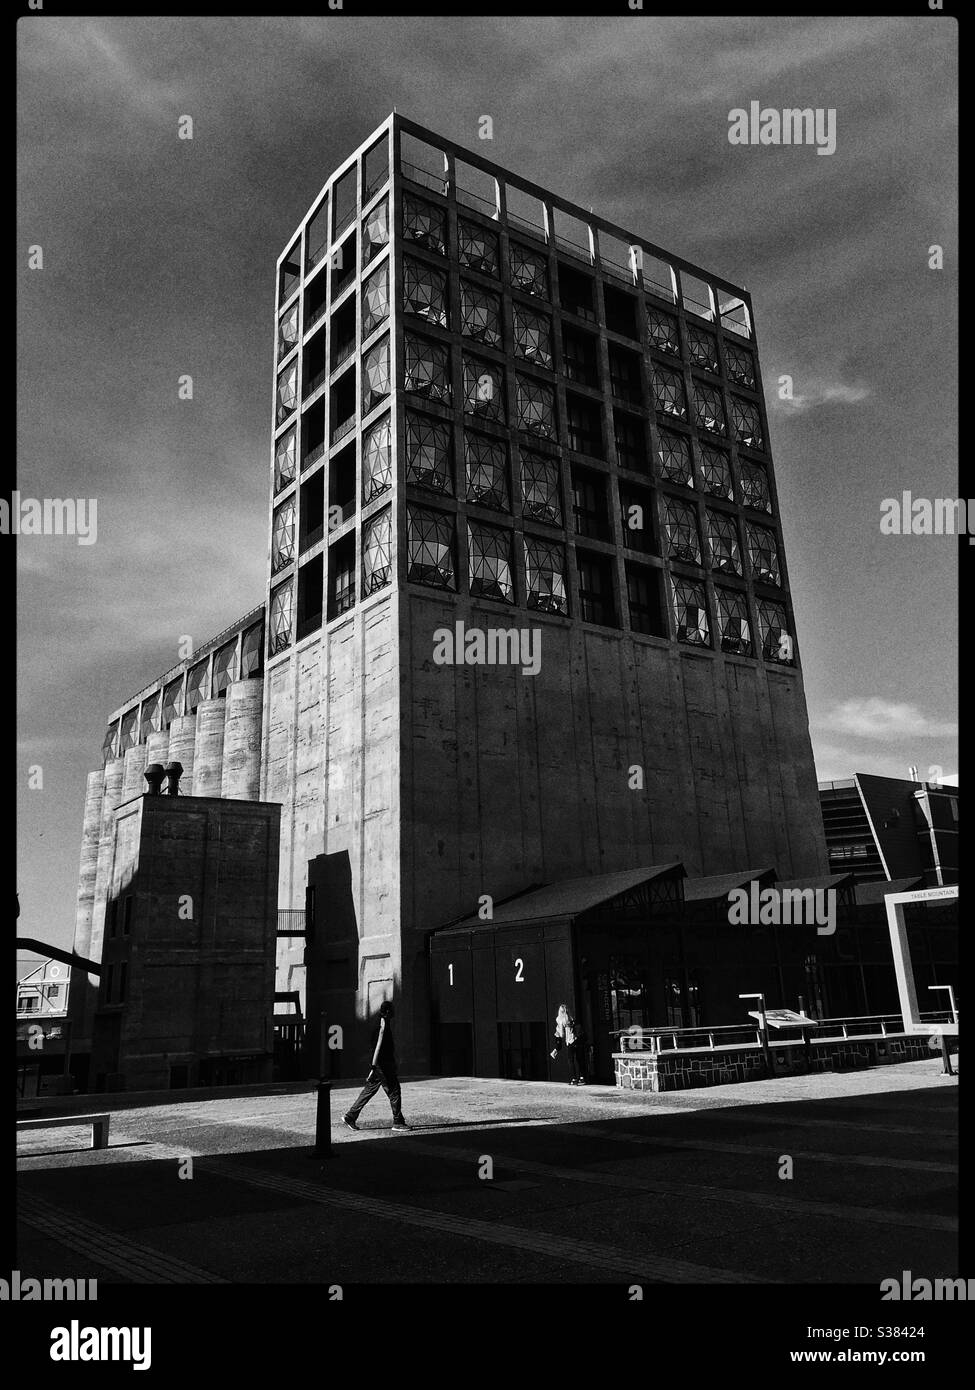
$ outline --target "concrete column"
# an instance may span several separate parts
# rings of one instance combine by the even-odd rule
[[[181,780],[181,794],[192,795],[195,748],[196,726],[196,714],[191,714],[177,717],[172,721],[169,731],[169,741],[167,761],[178,761],[184,768]]]
[[[169,750],[170,736],[169,731],[158,731],[149,734],[146,745],[147,752],[146,761],[146,767],[154,763],[165,764],[169,759]],[[143,792],[148,788],[143,777]]]
[[[260,800],[260,784],[263,696],[263,681],[258,679],[246,679],[230,684],[226,699],[227,711],[224,737],[221,797],[226,798]]]
[[[226,711],[226,701],[220,698],[203,701],[196,708],[196,733],[193,770],[192,795],[197,796],[221,797],[223,745]]]
[[[114,812],[122,799],[125,764],[125,757],[109,760],[104,773],[104,786],[91,932],[89,946],[89,958],[97,962],[101,961],[105,916],[105,909],[111,877],[114,840]],[[97,985],[99,977],[89,976],[90,983]]]
[[[85,957],[89,957],[101,826],[104,783],[104,772],[100,770],[89,773],[87,780],[77,898],[76,921],[73,950]]]
[[[147,744],[140,744],[127,750],[124,756],[124,771],[121,798],[123,802],[140,795],[146,790],[143,775],[147,762]]]

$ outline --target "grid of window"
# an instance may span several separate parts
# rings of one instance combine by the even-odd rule
[[[362,295],[362,329],[363,337],[367,337],[385,322],[389,314],[389,265],[388,260],[363,284]]]
[[[215,653],[213,662],[212,685],[212,696],[216,698],[223,694],[235,678],[236,669],[237,645],[235,640],[226,644]]]
[[[693,645],[710,645],[710,632],[703,583],[675,577],[672,581],[675,627],[678,640]]]
[[[404,386],[405,390],[437,400],[449,402],[451,398],[449,355],[446,347],[406,332],[404,343]]]
[[[500,510],[508,510],[510,506],[508,486],[507,448],[506,443],[468,432],[465,436],[465,454],[467,485],[467,500]]]
[[[534,312],[526,307],[516,304],[513,307],[514,349],[516,355],[550,369],[554,368],[551,344],[551,323],[548,317]]]
[[[164,729],[168,729],[174,719],[182,715],[182,704],[183,682],[180,677],[163,687],[162,724]]]
[[[462,334],[498,348],[502,343],[501,324],[501,303],[499,295],[483,290],[469,282],[462,280],[460,284],[460,326]]]
[[[527,604],[529,608],[551,613],[568,614],[568,605],[565,583],[564,558],[561,547],[526,535],[524,539],[526,568]]]
[[[377,406],[390,394],[390,383],[389,339],[387,337],[373,347],[362,359],[362,410],[365,415]]]
[[[514,603],[514,589],[511,561],[511,540],[509,532],[471,522],[468,527],[469,544],[470,591],[473,596],[494,599],[508,603]]]
[[[676,498],[667,498],[665,504],[665,522],[669,555],[673,558],[696,564],[701,564],[701,550],[698,529],[696,508],[689,504]]]
[[[703,489],[712,495],[730,500],[734,499],[734,494],[729,457],[722,451],[707,445],[700,445],[700,471]]]
[[[683,419],[687,418],[686,392],[683,377],[677,373],[654,363],[651,370],[651,387],[654,404],[658,411]]]
[[[772,512],[772,505],[767,474],[761,465],[742,459],[739,463],[743,505],[768,512]]]
[[[678,321],[676,317],[648,303],[646,307],[648,336],[651,344],[655,347],[676,356],[680,356],[680,342]]]
[[[505,417],[504,396],[504,372],[501,366],[476,358],[465,353],[463,359],[464,411],[489,420],[503,421]]]
[[[127,712],[121,719],[119,746],[119,757],[130,748],[136,746],[138,739],[138,706]]]
[[[160,720],[161,694],[158,692],[143,703],[141,713],[140,741],[145,741],[149,734],[160,730]]]
[[[606,481],[601,475],[573,469],[571,481],[574,529],[577,534],[590,538],[608,541],[611,537],[606,500]]]
[[[614,410],[613,418],[614,430],[614,441],[618,462],[621,467],[643,472],[647,471],[647,460],[644,421],[639,417],[630,415],[618,410]]]
[[[692,363],[713,373],[718,373],[719,369],[717,342],[714,334],[691,323],[687,323],[688,354]]]
[[[511,283],[514,288],[537,297],[548,297],[548,267],[546,258],[512,240],[509,244],[509,266]]]
[[[388,199],[384,197],[370,212],[363,224],[362,247],[362,259],[363,267],[367,266],[388,244],[389,232]]]
[[[737,383],[749,389],[758,389],[753,356],[749,350],[725,340],[724,351],[726,366],[729,377]]]
[[[279,321],[279,333],[278,337],[279,357],[283,357],[297,343],[299,335],[299,311],[298,300],[292,307],[282,315]]]
[[[762,653],[765,660],[789,665],[794,664],[794,640],[789,633],[786,611],[783,604],[770,600],[758,599],[757,605]]]
[[[451,431],[445,423],[423,416],[407,413],[406,420],[406,481],[411,484],[445,494],[453,493],[451,458]]]
[[[259,621],[244,631],[241,642],[241,679],[247,679],[259,675],[261,671],[263,624]]]
[[[537,521],[541,521],[562,526],[562,511],[559,462],[530,451],[523,450],[521,454],[521,474],[524,499],[523,512],[525,516]]]
[[[764,443],[759,409],[755,403],[732,394],[731,403],[732,425],[736,439],[741,443],[760,450],[764,448]]]
[[[391,556],[391,515],[389,510],[384,510],[369,520],[364,529],[362,558],[363,572],[363,593],[367,596],[390,584],[392,571]]]
[[[104,738],[102,748],[103,763],[115,756],[116,737],[118,731],[116,725],[111,725],[108,729]],[[176,683],[178,692],[180,682]],[[169,727],[167,723],[164,727]],[[170,718],[175,717],[171,714]]]
[[[662,476],[668,480],[690,488],[694,487],[694,479],[689,438],[666,430],[660,430],[659,434],[660,444],[659,451],[660,469]]]
[[[567,395],[566,400],[568,447],[573,450],[596,457],[603,457],[602,427],[602,419],[600,407],[591,399]]]
[[[780,582],[780,572],[775,533],[765,528],[746,523],[748,549],[754,578],[760,581],[778,586]]]
[[[405,311],[423,318],[442,327],[448,327],[447,293],[447,275],[423,262],[404,256],[403,267],[403,299]]]
[[[271,565],[272,574],[276,574],[283,568],[294,560],[295,500],[293,496],[275,510],[272,528]]]
[[[276,442],[275,453],[274,489],[276,494],[295,478],[296,460],[296,431],[292,428]]]
[[[540,382],[516,373],[517,424],[519,428],[543,438],[553,440],[557,439],[554,389]]]
[[[453,542],[454,523],[451,517],[410,505],[408,509],[408,579],[413,582],[443,589],[455,589],[454,549]]]
[[[391,431],[391,418],[387,415],[373,426],[364,437],[362,456],[363,488],[363,500],[367,503],[391,487],[392,480]]]
[[[585,621],[606,626],[616,626],[611,563],[606,557],[586,554],[576,551],[581,615]]]
[[[293,618],[293,586],[290,580],[272,592],[269,613],[269,654],[273,656],[290,646],[292,638]]]
[[[461,264],[488,275],[497,276],[499,271],[499,244],[497,235],[459,216],[458,221],[458,245],[459,259]]]
[[[753,647],[747,602],[744,594],[717,588],[718,624],[721,650],[744,656],[753,656]]]
[[[727,430],[722,394],[720,390],[695,380],[693,386],[694,423],[699,427],[716,434],[725,435]]]
[[[445,210],[433,205],[411,193],[403,192],[403,233],[405,238],[440,254],[446,254],[447,227]]]
[[[710,561],[712,568],[727,573],[740,576],[742,572],[742,567],[736,523],[733,517],[725,513],[707,509],[707,530]]]
[[[297,361],[290,364],[279,376],[277,381],[276,412],[276,423],[280,424],[296,409],[298,396],[298,372]]]
[[[205,697],[208,664],[205,660],[190,668],[187,675],[185,703],[187,714],[193,713],[199,704]]]

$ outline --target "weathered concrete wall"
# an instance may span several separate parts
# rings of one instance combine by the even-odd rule
[[[259,679],[249,679],[231,683],[226,694],[226,718],[223,745],[221,797],[256,801],[260,794],[261,735],[263,702],[263,682]]]
[[[80,859],[75,932],[73,949],[84,957],[89,958],[101,828],[102,806],[105,779],[102,770],[88,773],[86,788],[81,854]]]
[[[195,710],[196,726],[192,788],[193,796],[208,797],[219,797],[221,793],[224,732],[227,706],[224,699],[203,700]]]
[[[169,732],[168,761],[179,762],[183,768],[181,784],[185,794],[190,794],[193,786],[196,732],[196,715],[177,716],[171,723]]]

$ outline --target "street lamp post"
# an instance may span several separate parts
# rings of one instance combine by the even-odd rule
[[[758,1006],[760,1038],[767,1075],[770,1077],[774,1074],[768,1039],[765,997],[764,993],[741,993],[738,997],[744,1000],[759,1000]]]

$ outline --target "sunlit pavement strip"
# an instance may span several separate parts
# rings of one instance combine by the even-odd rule
[[[694,1140],[661,1136],[657,1137],[610,1131],[593,1124],[573,1124],[573,1132],[584,1136],[605,1138],[616,1142],[652,1146],[662,1149],[675,1148],[741,1155],[767,1154],[767,1145],[730,1144],[700,1139]],[[957,1173],[957,1163],[844,1153],[840,1154],[809,1151],[800,1151],[793,1158],[847,1166],[852,1165],[938,1173]]]
[[[505,1224],[447,1215],[372,1198],[360,1197],[328,1187],[324,1178],[319,1184],[284,1177],[269,1171],[209,1158],[198,1161],[200,1171],[301,1197],[314,1202],[394,1222],[535,1253],[588,1266],[611,1270],[627,1278],[641,1278],[651,1282],[678,1283],[757,1284],[775,1281],[643,1254],[630,1254],[613,1247],[519,1229]]]
[[[33,1228],[61,1244],[113,1270],[133,1283],[224,1284],[228,1281],[178,1259],[132,1241],[98,1224],[76,1216],[63,1208],[21,1191],[18,1200],[18,1217]]]
[[[496,1166],[545,1178],[635,1191],[684,1199],[694,1197],[737,1205],[750,1205],[796,1215],[805,1215],[921,1229],[953,1232],[958,1229],[957,1219],[945,1216],[898,1212],[793,1199],[772,1194],[686,1183],[668,1184],[651,1177],[644,1178],[561,1167],[510,1157],[492,1145],[492,1158]],[[477,1150],[427,1145],[404,1136],[397,1140],[398,1145],[412,1152],[439,1160],[452,1159],[476,1166],[483,1156]]]

